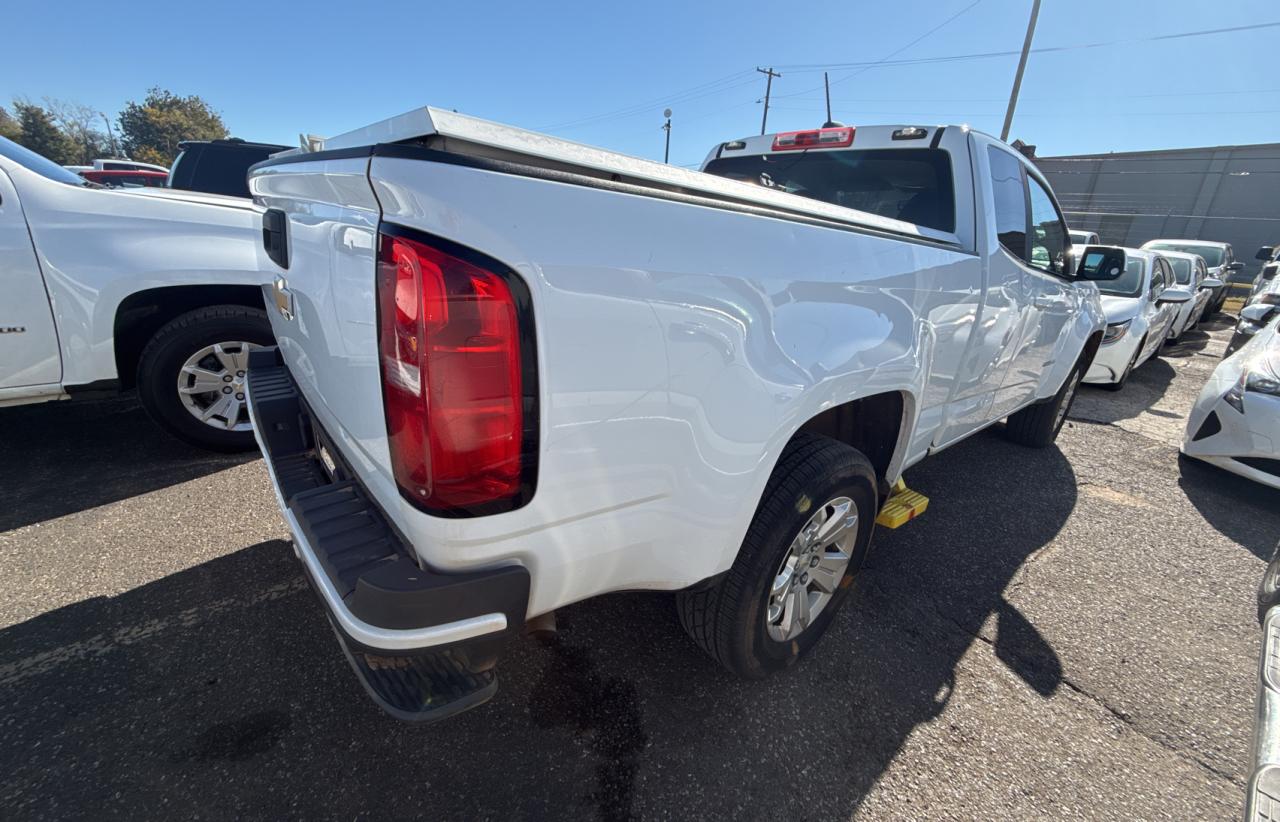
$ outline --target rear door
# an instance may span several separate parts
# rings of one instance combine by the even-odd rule
[[[1004,416],[1033,399],[1042,377],[1055,359],[1065,326],[1076,313],[1078,297],[1065,273],[1066,225],[1045,185],[1027,172],[1025,163],[1004,146],[987,138],[979,138],[985,146],[993,199],[987,219],[994,223],[998,245],[989,258],[991,288],[1002,287],[1017,323],[1006,336],[1003,377],[992,408],[992,419]]]
[[[0,169],[0,295],[0,375],[0,388],[7,388],[58,383],[61,377],[61,363],[51,307],[17,191],[8,175]]]

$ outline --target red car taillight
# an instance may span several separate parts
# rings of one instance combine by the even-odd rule
[[[526,385],[518,302],[510,275],[489,270],[417,239],[385,231],[380,236],[378,279],[380,350],[386,420],[393,473],[402,494],[423,509],[448,515],[488,512],[503,502],[508,509],[522,503],[529,493],[526,448],[531,446],[524,407]]]

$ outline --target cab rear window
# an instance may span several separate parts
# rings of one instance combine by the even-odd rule
[[[871,149],[756,155],[715,159],[704,169],[707,173],[912,223],[945,232],[955,232],[955,206],[950,154],[942,149],[914,148],[910,149]]]

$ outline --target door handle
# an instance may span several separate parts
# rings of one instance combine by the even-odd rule
[[[1047,309],[1059,307],[1066,305],[1066,301],[1062,298],[1045,295],[1037,295],[1034,299],[1033,303],[1036,308]]]

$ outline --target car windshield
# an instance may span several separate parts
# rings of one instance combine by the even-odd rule
[[[950,155],[943,149],[881,149],[779,153],[715,159],[706,166],[707,173],[819,200],[838,205],[947,232],[955,231],[955,209]]]
[[[1217,267],[1223,262],[1224,251],[1221,247],[1208,245],[1158,242],[1147,245],[1148,249],[1175,251],[1199,255],[1204,258],[1208,267]]]
[[[1126,263],[1125,271],[1118,279],[1109,281],[1096,281],[1101,294],[1124,297],[1137,297],[1141,293],[1145,266],[1143,259],[1129,256]]]
[[[1189,284],[1191,281],[1192,261],[1184,258],[1167,258],[1174,271],[1176,282],[1180,284]]]
[[[79,186],[85,186],[89,184],[87,180],[40,155],[4,137],[0,137],[0,155],[35,173],[52,180]]]

